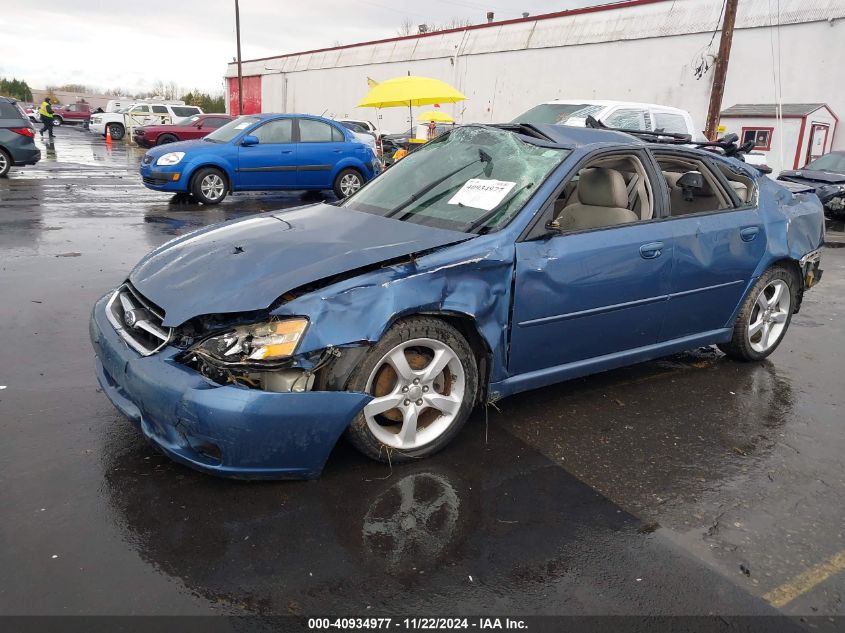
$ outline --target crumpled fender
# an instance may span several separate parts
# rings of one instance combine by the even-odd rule
[[[474,320],[482,337],[493,354],[490,380],[506,378],[506,357],[512,276],[515,250],[513,244],[502,244],[499,236],[491,234],[407,262],[376,269],[351,279],[338,282],[301,296],[284,304],[271,313],[275,316],[309,315],[312,322],[301,342],[297,353],[306,354],[332,346],[336,347],[378,341],[393,322],[405,315],[424,313],[450,313],[468,316]]]
[[[823,208],[816,194],[794,194],[785,188],[767,178],[760,178],[758,182],[759,186],[759,208],[765,222],[768,240],[768,250],[754,274],[754,279],[758,278],[768,267],[778,260],[787,259],[798,261],[806,254],[821,247],[824,242],[824,221]]]

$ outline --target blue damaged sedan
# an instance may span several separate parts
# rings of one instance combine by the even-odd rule
[[[104,392],[150,442],[181,463],[218,475],[256,478],[317,477],[342,434],[369,458],[397,463],[428,456],[448,446],[475,407],[515,393],[704,345],[714,345],[741,362],[768,358],[783,339],[806,291],[822,278],[823,209],[815,196],[793,194],[733,156],[737,146],[726,141],[702,148],[689,147],[689,139],[558,125],[461,126],[422,147],[336,206],[321,203],[210,226],[171,241],[143,257],[121,286],[96,302],[90,324],[98,378]]]
[[[298,114],[257,114],[239,117],[198,140],[178,142],[155,147],[147,152],[141,160],[140,173],[144,185],[153,190],[174,193],[187,193],[203,204],[219,204],[232,191],[281,190],[332,190],[339,199],[353,194],[381,171],[381,166],[371,146],[357,138],[354,133],[334,121],[315,116]]]

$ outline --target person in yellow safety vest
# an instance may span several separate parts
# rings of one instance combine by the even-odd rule
[[[50,139],[54,138],[53,131],[54,115],[49,98],[45,98],[39,109],[39,114],[43,125],[40,134],[42,139],[46,130],[49,134]]]

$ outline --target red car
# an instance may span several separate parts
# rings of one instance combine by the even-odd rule
[[[90,121],[91,113],[89,103],[78,102],[65,106],[53,105],[54,121],[54,125],[78,123],[84,124]]]
[[[147,148],[168,143],[202,138],[216,129],[232,121],[235,117],[225,114],[203,114],[192,116],[170,125],[155,125],[139,127],[134,130],[133,139],[136,144]]]

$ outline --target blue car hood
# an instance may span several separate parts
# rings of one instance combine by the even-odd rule
[[[202,139],[193,139],[195,140],[180,141],[153,147],[145,153],[155,159],[165,154],[178,151],[189,153],[195,149],[210,150],[222,144],[205,141]]]
[[[131,272],[129,279],[140,292],[164,311],[164,326],[174,327],[198,315],[246,312],[266,309],[284,293],[303,285],[399,257],[467,240],[473,235],[418,225],[324,204],[317,204],[277,213],[251,217],[205,228],[167,243],[146,255]]]

